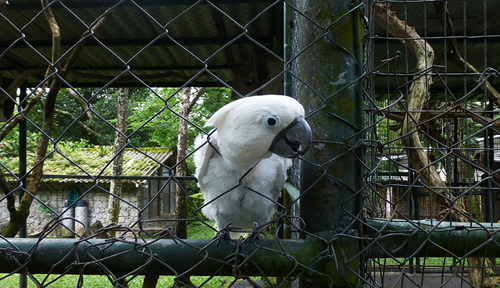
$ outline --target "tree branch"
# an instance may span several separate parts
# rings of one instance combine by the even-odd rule
[[[44,11],[48,23],[51,30],[52,38],[52,48],[51,61],[52,65],[56,66],[56,67],[61,65],[58,62],[61,52],[61,35],[59,26],[56,20],[51,8],[46,6],[50,6],[47,0],[42,0],[42,8],[48,7]]]
[[[484,126],[489,126],[493,128],[500,128],[500,118],[491,118],[484,116],[488,111],[482,110],[469,110],[462,107],[453,107],[446,110],[430,110],[421,112],[421,119],[428,121],[432,121],[441,118],[458,118],[463,119],[468,118],[475,122]],[[404,114],[407,112],[399,111],[394,111],[381,110],[374,112],[378,115],[384,115],[389,119],[394,120],[398,122],[403,123],[404,119]],[[455,110],[463,110],[461,111],[453,111]]]
[[[192,110],[194,106],[198,100],[203,94],[205,90],[205,87],[200,87],[196,92],[194,95],[194,96],[189,103],[187,109],[187,113],[189,116],[189,114]]]
[[[89,110],[88,103],[77,94],[72,88],[66,90],[68,91],[70,96],[85,110],[88,118],[91,119],[92,119],[92,112]]]
[[[57,109],[55,109],[55,112],[61,114],[70,118],[83,128],[85,130],[90,133],[93,137],[104,139],[105,137],[101,134],[97,132],[91,128],[82,121],[80,120],[71,113],[63,110]],[[111,146],[112,144],[111,142],[107,140],[107,144]]]
[[[16,200],[15,196],[11,187],[7,181],[4,174],[3,174],[0,169],[0,190],[1,194],[6,195],[7,201],[7,209],[9,213],[9,214],[16,213],[15,200]],[[3,232],[1,231],[0,231],[1,234]]]
[[[24,194],[15,213],[10,213],[10,220],[2,233],[5,237],[14,237],[20,229],[28,216],[33,199],[32,194],[35,194],[41,181],[43,173],[43,166],[50,138],[46,136],[51,134],[53,123],[53,117],[55,110],[55,105],[57,96],[63,84],[62,78],[66,77],[70,68],[75,62],[84,45],[89,38],[86,36],[90,35],[90,31],[85,31],[70,55],[66,65],[60,71],[56,71],[59,77],[53,77],[50,89],[46,96],[44,115],[42,126],[42,134],[37,145],[37,149],[34,162],[35,166],[32,171],[28,182],[27,189],[28,193]],[[51,11],[51,7],[46,7],[45,13],[51,26],[53,41],[53,49],[52,56],[56,57],[48,68],[47,73],[51,73],[52,69],[58,65],[58,50],[60,46],[60,38],[59,29]],[[100,27],[110,14],[112,10],[108,10],[106,14],[92,27],[94,30]],[[38,95],[42,95],[45,88]]]

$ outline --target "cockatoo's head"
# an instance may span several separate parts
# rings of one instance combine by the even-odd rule
[[[252,166],[262,159],[270,156],[274,153],[283,157],[290,158],[302,155],[309,149],[312,139],[310,127],[304,119],[305,113],[301,104],[291,97],[276,95],[267,95],[242,98],[226,105],[219,110],[207,121],[206,126],[215,126],[217,130],[217,141],[219,145],[221,155],[234,164],[241,167],[247,167]]]

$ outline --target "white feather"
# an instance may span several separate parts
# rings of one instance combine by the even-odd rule
[[[251,230],[253,222],[263,225],[269,221],[274,211],[276,201],[285,182],[287,169],[291,166],[291,159],[284,158],[270,152],[269,148],[275,136],[295,119],[304,115],[303,107],[295,100],[289,97],[276,95],[246,97],[225,106],[215,113],[207,122],[206,126],[215,126],[218,130],[212,130],[209,135],[198,136],[195,142],[196,151],[194,157],[196,168],[196,176],[205,200],[202,210],[203,214],[209,218],[215,220],[215,226],[219,229],[224,228],[229,222],[245,230]],[[280,121],[280,127],[271,130],[262,123],[262,118],[266,115],[276,115]]]

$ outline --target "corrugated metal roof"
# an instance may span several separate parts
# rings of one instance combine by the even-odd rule
[[[256,43],[267,47],[271,46],[274,35],[282,35],[282,14],[283,4],[276,1],[265,0],[231,1],[227,0],[203,1],[186,0],[166,1],[125,1],[115,7],[103,26],[96,31],[91,40],[87,42],[66,81],[75,87],[84,86],[102,86],[121,73],[125,73],[112,86],[143,86],[141,79],[151,87],[180,86],[202,70],[207,69],[195,79],[192,85],[199,86],[221,86],[216,77],[227,83],[233,82],[234,67],[253,65],[255,55]],[[0,34],[0,68],[3,72],[3,77],[14,78],[19,71],[40,68],[39,76],[30,78],[28,85],[36,85],[41,81],[50,58],[52,45],[51,32],[39,1],[29,0],[17,0],[10,3],[0,16],[0,26],[3,30]],[[104,0],[100,1],[78,0],[55,1],[51,6],[61,31],[61,39],[63,54],[77,43],[83,33],[109,9],[121,1]],[[68,59],[67,54],[62,63]],[[120,81],[128,79],[126,83]]]
[[[75,175],[96,177],[97,176],[112,176],[111,170],[113,156],[111,147],[103,147],[97,146],[96,148],[80,149],[73,149],[69,151],[62,149],[59,151],[53,151],[44,162],[44,175],[62,175],[56,180],[66,182],[70,181],[79,182],[87,182],[94,181],[90,178],[81,178],[75,177]],[[123,151],[123,172],[121,176],[138,176],[142,177],[155,176],[157,171],[161,167],[166,167],[167,169],[175,163],[175,159],[172,159],[174,154],[169,148],[146,148],[134,149],[128,148]],[[12,157],[3,164],[9,169],[10,173],[18,173],[18,157]],[[34,167],[34,153],[28,153],[28,160],[29,167]],[[68,175],[72,177],[63,177]]]

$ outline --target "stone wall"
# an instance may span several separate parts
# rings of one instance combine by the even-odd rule
[[[91,183],[76,183],[47,181],[41,184],[40,190],[37,196],[45,205],[42,205],[39,201],[35,199],[32,204],[27,222],[27,234],[32,235],[43,231],[46,225],[53,225],[59,217],[64,207],[64,203],[70,189],[77,188],[81,194],[85,194],[83,198],[88,207],[88,226],[99,220],[105,227],[109,224],[107,220],[108,202],[109,195],[106,191],[110,188],[108,183],[100,183],[98,188]],[[123,185],[122,197],[131,204],[121,201],[119,220],[119,225],[130,226],[137,221],[139,213],[138,209],[140,205],[139,198],[140,194],[139,189],[134,183],[128,183]],[[9,220],[9,214],[6,205],[6,200],[0,201],[0,232]],[[52,236],[61,236],[61,226],[51,233]],[[16,196],[16,203],[19,201]]]

